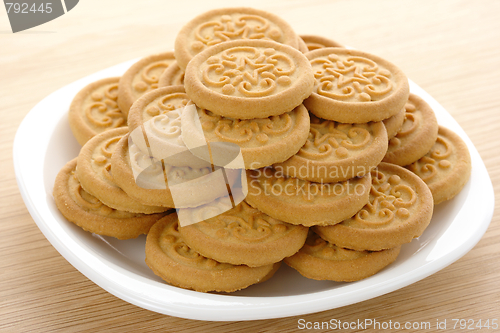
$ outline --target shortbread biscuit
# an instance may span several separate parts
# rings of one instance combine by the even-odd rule
[[[130,67],[121,78],[119,84],[119,97],[118,102],[125,115],[128,115],[130,107],[140,97],[146,93],[157,88],[160,77],[167,68],[176,61],[173,52],[166,52],[149,56],[142,59]]]
[[[225,8],[212,10],[204,13],[198,16],[193,19],[183,27],[177,36],[175,43],[175,54],[179,67],[185,70],[189,61],[195,56],[206,49],[214,45],[227,41],[243,39],[244,41],[255,40],[267,40],[285,44],[295,48],[298,48],[298,37],[289,24],[279,17],[271,13],[251,8],[241,7],[239,8]]]
[[[163,87],[179,85],[183,85],[184,83],[184,70],[181,69],[177,64],[177,62],[174,62],[166,69],[160,77],[158,84],[158,88]]]
[[[220,214],[203,221],[179,228],[180,234],[187,245],[204,256],[211,258],[217,261],[238,265],[242,264],[254,267],[272,264],[296,253],[303,245],[307,236],[308,228],[300,225],[292,225],[273,218],[250,206],[244,201],[233,208],[222,199],[206,208],[212,211],[219,208]],[[194,210],[194,214],[203,215],[204,211]]]
[[[83,188],[92,195],[96,197],[106,205],[114,209],[137,213],[156,213],[165,211],[169,208],[145,205],[134,199],[125,193],[114,181],[111,166],[111,157],[117,143],[124,135],[128,133],[128,128],[124,127],[107,131],[97,135],[86,143],[82,148],[77,159],[77,165],[76,174]]]
[[[111,236],[120,239],[128,239],[135,238],[142,234],[147,234],[152,225],[164,215],[162,214],[139,214],[116,210],[107,206],[83,189],[75,174],[77,162],[75,158],[64,166],[56,177],[53,194],[56,205],[59,210],[66,219],[87,231],[104,236]]]
[[[348,282],[357,281],[366,278],[375,274],[396,260],[402,246],[391,249],[373,252],[371,251],[359,251],[342,248],[328,242],[319,237],[318,235],[311,231],[303,248],[294,255],[284,259],[285,263],[296,270],[302,275],[308,278],[316,280],[328,280],[340,282]]]
[[[428,225],[432,217],[433,209],[433,201],[431,192],[425,183],[416,175],[400,166],[381,162],[377,169],[372,171],[372,186],[370,196],[370,202],[353,217],[333,226],[321,227],[314,227],[314,231],[318,233],[322,238],[338,246],[351,249],[376,251],[393,248],[405,243],[409,243],[412,239],[420,236]]]
[[[118,85],[119,77],[114,77],[110,78],[102,79],[88,85],[79,92],[74,98],[70,106],[69,115],[69,121],[70,127],[76,139],[82,146],[89,140],[96,135],[109,129],[121,127],[127,125],[127,117],[120,109],[117,104],[118,94]]]
[[[435,142],[438,134],[438,124],[434,112],[426,102],[416,95],[410,94],[409,99],[405,106],[405,119],[401,129],[394,138],[390,138],[387,153],[382,161],[403,166],[413,163],[423,156],[431,149]]]
[[[407,166],[407,168],[422,178],[429,188],[433,196],[435,205],[452,198],[459,193],[468,181],[471,173],[471,158],[467,146],[457,134],[447,128],[440,126],[437,139],[433,147],[426,155],[415,162]]]
[[[200,53],[192,59],[186,69],[184,86],[187,94],[196,105],[222,116],[239,119],[265,118],[271,116],[280,115],[293,109],[301,104],[303,100],[311,94],[314,84],[314,78],[310,64],[304,54],[289,46],[270,41],[260,40],[238,40],[218,44]]]
[[[245,200],[254,207],[274,218],[293,224],[300,224],[305,226],[324,225],[333,225],[351,217],[359,211],[368,202],[371,185],[370,173],[361,178],[354,178],[340,183],[316,183],[286,176],[282,172],[270,167],[261,169],[247,171],[248,194]]]
[[[309,52],[318,49],[330,47],[345,47],[341,44],[336,42],[325,37],[314,35],[300,35],[300,37],[304,42]]]
[[[395,136],[401,129],[405,120],[406,111],[407,110],[403,109],[395,115],[387,119],[383,120],[383,123],[386,128],[387,132],[387,135],[389,140]]]
[[[151,228],[146,241],[146,263],[156,275],[160,277],[168,283],[175,286],[202,292],[216,291],[221,292],[233,292],[268,279],[276,272],[281,263],[271,264],[253,268],[242,265],[237,266],[218,262],[212,259],[204,257],[185,244],[178,230],[178,220],[176,214],[170,214],[159,221]]]
[[[199,147],[199,142],[207,142],[210,147],[214,146],[216,142],[227,142],[240,147],[245,169],[254,169],[285,161],[297,152],[305,143],[309,134],[309,115],[304,106],[300,105],[291,111],[280,115],[266,118],[245,120],[226,118],[215,114],[205,109],[193,109],[187,108],[183,111],[181,121],[183,141],[189,149]]]
[[[298,50],[304,54],[310,51],[307,46],[303,39],[299,36],[298,39]]]
[[[344,123],[365,123],[371,121],[380,121],[396,114],[403,108],[408,99],[409,91],[408,79],[400,69],[391,63],[377,56],[360,51],[341,48],[324,48],[308,52],[306,55],[313,68],[315,79],[314,89],[310,97],[304,101],[304,105],[318,117]]]
[[[344,124],[318,118],[311,114],[310,132],[306,143],[294,156],[282,163],[275,164],[275,167],[292,177],[317,182],[328,183],[342,181],[352,178],[362,176],[378,165],[387,151],[387,132],[382,122],[373,122],[362,124]]]

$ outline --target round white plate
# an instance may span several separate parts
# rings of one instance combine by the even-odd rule
[[[409,285],[434,273],[460,258],[475,246],[486,230],[492,218],[494,203],[493,188],[483,161],[468,137],[447,111],[429,95],[414,83],[410,82],[411,91],[426,100],[434,110],[439,123],[455,131],[467,143],[472,159],[472,174],[470,180],[460,194],[452,200],[436,206],[431,223],[422,236],[403,246],[400,255],[394,263],[372,277],[354,283],[338,283],[305,279],[297,272],[283,264],[273,278],[268,281],[228,295],[195,292],[170,286],[153,274],[144,262],[145,236],[125,241],[93,235],[66,221],[56,208],[52,195],[55,177],[64,164],[78,155],[80,147],[74,138],[68,124],[67,114],[70,103],[77,92],[86,85],[101,78],[121,75],[136,59],[104,70],[77,81],[56,91],[37,104],[24,119],[17,132],[14,143],[14,162],[17,182],[28,210],[42,232],[57,250],[77,269],[102,288],[125,301],[156,312],[189,319],[228,321],[276,318],[311,313],[344,306],[376,297]]]

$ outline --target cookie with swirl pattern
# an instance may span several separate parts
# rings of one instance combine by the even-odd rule
[[[118,98],[118,87],[119,77],[112,77],[99,80],[88,85],[78,92],[71,103],[69,111],[69,124],[74,136],[82,146],[89,140],[96,135],[110,129],[127,126],[127,117],[121,110],[117,102]]]
[[[310,132],[306,142],[295,155],[283,162],[274,164],[274,167],[280,170],[286,175],[314,182],[325,183],[344,181],[351,178],[363,176],[380,163],[387,151],[387,132],[382,122],[373,122],[361,124],[345,124],[319,118],[310,113]]]
[[[403,109],[395,115],[389,118],[383,120],[383,123],[387,131],[387,135],[389,140],[395,136],[401,129],[405,120],[406,111],[407,110]]]
[[[215,291],[220,292],[233,292],[257,283],[263,282],[272,277],[279,267],[280,263],[271,264],[253,268],[243,265],[233,265],[225,263],[220,263],[210,258],[205,257],[191,248],[185,243],[179,231],[177,215],[175,213],[167,216],[158,221],[151,229],[146,240],[146,263],[155,274],[171,285],[201,292]]]
[[[436,142],[429,152],[417,161],[405,167],[418,175],[428,186],[433,195],[434,203],[438,204],[444,201],[449,200],[459,193],[468,181],[471,174],[471,158],[467,147],[464,141],[454,132],[440,125]]]
[[[235,40],[251,41],[252,40],[263,40],[272,41],[288,45],[294,48],[298,48],[298,42],[296,34],[288,23],[279,17],[271,13],[264,11],[246,7],[240,7],[238,8],[225,8],[212,10],[204,13],[196,17],[189,22],[181,29],[176,38],[175,45],[175,54],[179,67],[185,70],[190,60],[201,52],[212,46],[225,42]]]
[[[271,264],[280,261],[284,258],[292,255],[298,251],[303,245],[307,236],[308,228],[300,225],[293,225],[274,218],[252,207],[244,201],[234,207],[226,200],[220,200],[208,206],[206,210],[202,209],[194,209],[187,212],[187,214],[196,214],[190,219],[202,222],[180,227],[180,234],[188,246],[203,255],[217,261],[239,265],[243,264],[252,267],[256,267]],[[204,213],[213,215],[214,210],[218,210],[220,214],[210,218],[203,220]]]
[[[260,40],[240,40],[217,44],[196,55],[189,63],[186,69],[184,80],[184,84],[187,94],[196,105],[221,116],[239,119],[246,119],[263,118],[279,115],[292,110],[311,94],[314,83],[314,78],[310,64],[304,54],[289,46],[270,41]]]
[[[306,46],[307,52],[319,49],[330,47],[344,47],[343,45],[335,41],[325,37],[316,35],[300,35],[301,40],[304,42],[305,46]]]
[[[179,85],[184,85],[184,76],[185,72],[178,66],[177,62],[174,62],[166,69],[160,77],[158,84],[158,87],[163,87]]]
[[[304,105],[318,117],[343,123],[364,123],[372,121],[380,121],[396,114],[404,107],[409,95],[409,85],[408,80],[404,73],[393,64],[377,56],[360,51],[341,48],[322,48],[307,53],[306,56],[309,60],[313,69],[315,80],[315,85],[311,96],[304,101]]]
[[[286,176],[281,172],[271,167],[267,167],[259,170],[247,170],[248,195],[245,199],[249,204],[272,217],[293,224],[298,224],[306,226],[323,225],[333,225],[353,216],[368,202],[371,185],[371,179],[369,173],[363,177],[350,179],[344,182],[332,183],[317,183]]]
[[[284,259],[285,263],[296,270],[302,275],[308,278],[316,280],[327,280],[341,282],[348,282],[357,281],[372,276],[395,261],[400,252],[401,246],[391,249],[379,251],[358,251],[339,247],[324,240],[315,233],[311,231],[303,248],[294,255]]]
[[[77,162],[75,158],[62,168],[56,178],[53,191],[54,199],[57,207],[63,216],[69,221],[90,232],[101,235],[114,237],[120,239],[128,239],[135,238],[142,234],[147,234],[149,230],[164,214],[142,214],[116,210],[105,205],[98,199],[83,189],[75,173]]]
[[[425,183],[418,176],[404,168],[393,164],[381,163],[378,167],[371,172],[372,182],[369,202],[357,213],[352,217],[336,225],[323,227],[314,227],[314,231],[318,233],[322,238],[338,246],[351,249],[376,251],[393,248],[405,243],[409,243],[412,239],[420,236],[431,221],[434,206],[431,192]]]
[[[383,160],[385,162],[405,166],[416,161],[427,153],[431,149],[435,142],[438,135],[438,123],[434,112],[430,106],[421,98],[411,93],[405,107],[405,118],[401,128],[394,137],[390,139],[387,152]]]
[[[172,51],[163,53],[151,55],[141,59],[130,67],[121,78],[119,84],[119,97],[118,102],[125,115],[128,115],[130,108],[134,102],[144,94],[157,88],[161,76],[166,69],[176,61]]]

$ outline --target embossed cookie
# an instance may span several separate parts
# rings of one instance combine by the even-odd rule
[[[277,16],[271,13],[251,8],[242,7],[238,8],[227,8],[212,10],[204,13],[196,17],[184,26],[177,36],[175,43],[175,56],[178,62],[179,68],[186,69],[188,62],[195,56],[209,47],[223,42],[242,39],[246,41],[253,40],[267,40],[285,44],[297,49],[298,45],[297,36],[289,24]]]
[[[270,41],[260,40],[239,40],[218,44],[200,53],[192,59],[186,69],[184,83],[187,94],[196,105],[222,116],[239,119],[265,118],[271,116],[280,115],[293,109],[301,104],[303,100],[311,94],[314,83],[314,78],[310,64],[304,54],[289,46]]]
[[[128,239],[135,238],[142,234],[147,234],[152,225],[164,215],[162,214],[139,214],[116,210],[109,207],[83,189],[75,174],[76,164],[75,158],[64,166],[56,177],[53,194],[56,205],[59,210],[67,220],[90,232],[105,236],[111,236],[120,239]]]
[[[370,194],[370,202],[354,216],[336,225],[324,227],[314,227],[314,231],[318,233],[322,238],[338,246],[351,249],[376,251],[393,248],[406,243],[421,235],[430,222],[433,211],[433,201],[431,192],[425,183],[417,176],[411,172],[399,166],[381,162],[377,169],[372,171],[372,186]]]
[[[170,214],[159,221],[151,228],[146,241],[146,263],[152,270],[156,274],[168,283],[178,287],[204,292],[214,291],[223,292],[233,292],[268,279],[279,269],[280,263],[272,264],[253,268],[242,265],[237,266],[229,264],[219,263],[212,259],[204,257],[185,244],[178,230],[178,222],[176,214]]]
[[[198,147],[200,142],[207,142],[212,147],[218,142],[226,142],[234,144],[240,147],[245,169],[254,169],[285,161],[297,152],[307,139],[309,131],[309,115],[304,106],[300,105],[291,111],[280,115],[266,118],[245,120],[226,118],[215,114],[205,109],[195,109],[187,108],[183,111],[181,121],[183,141],[189,149]]]
[[[179,85],[183,85],[184,83],[184,70],[181,69],[177,64],[177,62],[174,62],[168,67],[160,77],[158,84],[158,87],[163,87]]]
[[[285,263],[296,270],[302,275],[308,278],[318,280],[328,280],[342,282],[348,282],[357,281],[366,278],[375,274],[396,260],[402,246],[397,247],[397,248],[374,252],[370,251],[359,251],[342,248],[328,242],[324,240],[311,231],[303,248],[294,255],[284,259]]]
[[[238,265],[242,264],[254,267],[266,265],[281,261],[285,257],[290,256],[297,252],[303,245],[307,236],[308,228],[298,225],[292,225],[273,218],[250,206],[244,201],[235,207],[227,206],[226,201],[219,200],[217,205],[212,205],[207,208],[211,211],[218,208],[221,214],[203,221],[179,228],[180,234],[188,246],[201,254],[214,260]],[[194,214],[204,214],[203,210],[195,210]]]
[[[405,119],[401,129],[395,136],[389,140],[389,144],[387,152],[383,160],[385,162],[404,166],[413,163],[423,156],[431,149],[435,142],[438,134],[438,126],[436,117],[434,112],[426,102],[416,95],[410,94],[409,99],[405,106]]]
[[[387,132],[382,122],[374,122],[363,124],[344,124],[318,118],[311,114],[310,132],[307,140],[298,153],[282,163],[274,164],[275,167],[287,175],[293,177],[316,182],[328,183],[342,181],[352,178],[362,176],[378,165],[387,151]]]
[[[157,88],[160,77],[169,66],[175,62],[175,60],[173,52],[167,52],[149,56],[142,59],[130,67],[121,78],[119,84],[119,97],[118,102],[123,112],[127,115],[132,104],[140,97],[146,93]]]
[[[293,224],[300,224],[305,226],[322,225],[333,225],[353,216],[368,202],[371,185],[370,173],[361,178],[354,178],[340,183],[316,183],[285,176],[282,172],[270,167],[261,169],[247,171],[248,194],[245,200],[254,207],[274,218]]]
[[[113,77],[99,80],[86,86],[75,97],[70,105],[69,116],[69,121],[70,127],[76,139],[82,146],[89,140],[97,134],[105,131],[109,129],[121,127],[127,125],[127,117],[120,109],[117,104],[118,94],[118,85],[119,77]]]
[[[389,139],[393,138],[402,127],[405,120],[406,110],[402,109],[400,112],[393,116],[387,119],[383,120],[383,123],[386,128],[387,132],[388,138]]]
[[[312,51],[318,49],[330,47],[343,47],[343,45],[336,42],[325,37],[314,35],[300,35],[300,37],[304,42],[308,51]]]
[[[318,117],[344,123],[364,123],[372,121],[380,121],[396,114],[403,108],[408,99],[409,91],[408,79],[400,69],[391,63],[379,57],[360,51],[341,48],[325,48],[308,52],[306,55],[312,66],[315,78],[315,84],[314,89],[310,97],[304,101],[304,105]]]
[[[137,213],[154,213],[166,211],[169,208],[145,205],[134,199],[125,193],[114,181],[111,169],[111,157],[117,143],[124,135],[128,133],[128,128],[124,127],[107,131],[97,135],[86,143],[82,148],[77,159],[77,165],[76,174],[83,188],[92,195],[96,197],[106,205],[114,209]]]
[[[440,126],[437,139],[434,145],[428,153],[417,161],[405,167],[419,176],[428,186],[433,195],[434,203],[437,204],[452,198],[460,192],[470,178],[471,170],[471,158],[467,146],[457,134],[447,128]]]

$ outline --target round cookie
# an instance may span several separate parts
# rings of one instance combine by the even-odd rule
[[[387,132],[382,122],[373,122],[362,124],[344,124],[318,118],[311,114],[310,132],[306,142],[294,156],[282,163],[278,163],[273,166],[289,176],[315,182],[329,183],[342,181],[352,178],[362,176],[378,165],[387,151]]]
[[[160,77],[158,84],[159,88],[163,87],[179,85],[184,85],[184,72],[177,64],[177,62],[174,62],[166,69]]]
[[[403,108],[408,99],[409,91],[408,79],[400,69],[391,63],[377,56],[360,51],[341,48],[324,48],[312,51],[305,54],[312,66],[315,78],[315,85],[311,96],[303,102],[305,106],[318,117],[343,123],[364,123],[372,121],[380,121],[396,114]]]
[[[253,268],[242,265],[237,266],[229,264],[219,263],[212,259],[204,257],[185,244],[178,230],[178,222],[176,214],[171,214],[159,220],[151,229],[146,240],[146,263],[155,274],[170,284],[179,287],[204,292],[214,291],[223,292],[233,292],[268,279],[276,272],[281,263],[271,264]]]
[[[440,126],[437,139],[434,145],[428,153],[417,161],[405,167],[418,175],[428,186],[433,196],[435,205],[452,198],[460,192],[470,178],[471,170],[471,158],[467,146],[457,134],[447,128]]]
[[[144,213],[148,214],[166,211],[169,208],[145,205],[127,195],[114,181],[111,169],[111,157],[117,142],[128,132],[128,128],[124,127],[107,131],[97,135],[86,143],[82,148],[77,159],[77,165],[76,174],[83,188],[92,195],[96,197],[106,205],[114,209],[137,213]]]
[[[432,217],[433,209],[433,201],[431,192],[425,183],[416,175],[400,166],[381,162],[377,169],[372,171],[372,185],[369,203],[354,216],[336,225],[323,227],[314,227],[314,231],[324,239],[338,246],[351,249],[376,251],[398,247],[400,245],[411,242],[412,239],[420,236],[428,225]]]
[[[74,136],[82,146],[89,140],[96,135],[109,129],[125,126],[127,125],[127,117],[120,109],[117,104],[118,94],[118,85],[119,77],[112,77],[99,80],[84,87],[74,98],[70,106],[69,113],[69,124]]]
[[[298,48],[298,42],[296,34],[288,23],[279,17],[271,13],[251,8],[243,7],[237,8],[225,8],[212,10],[204,13],[194,18],[184,26],[176,37],[175,46],[175,54],[179,67],[185,70],[190,60],[199,53],[210,47],[226,41],[237,40],[243,39],[244,41],[257,40],[268,40],[289,45],[294,48]]]
[[[159,79],[162,74],[169,66],[175,62],[175,58],[173,52],[166,52],[145,57],[131,66],[124,74],[121,78],[119,84],[119,97],[118,102],[122,111],[126,115],[128,115],[130,107],[140,97],[146,93],[157,88]]]
[[[66,219],[87,231],[104,236],[111,236],[120,239],[128,239],[135,238],[142,234],[147,234],[152,225],[164,215],[162,214],[139,214],[116,210],[105,205],[95,197],[90,194],[83,189],[75,174],[77,162],[75,158],[64,166],[56,177],[53,194],[56,205],[59,210]]]
[[[184,81],[186,93],[195,104],[200,107],[222,116],[239,119],[265,118],[271,116],[280,115],[293,109],[301,104],[303,100],[311,94],[314,84],[314,78],[310,64],[304,54],[289,46],[270,41],[260,40],[239,40],[218,44],[200,53],[191,60],[187,66]]]
[[[217,261],[238,265],[242,264],[254,267],[272,264],[296,253],[303,245],[307,236],[308,228],[298,225],[292,225],[273,218],[248,205],[244,200],[235,207],[228,206],[224,200],[220,200],[206,208],[212,212],[217,209],[220,214],[197,223],[181,227],[179,231],[187,245],[201,254]],[[193,210],[193,214],[202,215],[206,212],[202,210]]]
[[[300,35],[300,37],[304,42],[306,46],[308,51],[330,47],[344,47],[343,45],[336,42],[325,37],[314,35]]]
[[[354,178],[340,183],[316,183],[285,176],[274,168],[267,167],[262,169],[247,171],[248,194],[245,199],[249,204],[272,217],[293,224],[300,224],[305,226],[324,225],[333,225],[353,216],[368,202],[371,185],[370,173],[361,178]]]
[[[383,120],[383,123],[386,128],[387,132],[387,135],[389,140],[395,136],[401,129],[405,120],[406,110],[402,109],[400,112],[393,116],[387,119]]]
[[[296,270],[302,275],[308,278],[316,280],[328,280],[340,282],[348,282],[357,281],[366,278],[375,274],[390,264],[395,261],[400,252],[401,246],[397,248],[374,252],[370,251],[359,251],[342,248],[328,242],[319,237],[318,235],[311,231],[303,248],[294,255],[284,259],[285,263]]]
[[[306,44],[303,39],[299,36],[298,39],[298,47],[299,51],[305,54],[305,53],[309,52],[309,50]]]
[[[387,152],[383,160],[385,162],[405,166],[416,161],[427,153],[431,149],[435,142],[438,134],[438,124],[434,112],[426,102],[416,95],[411,94],[405,106],[405,117],[404,122],[401,128],[394,137],[390,139]]]

